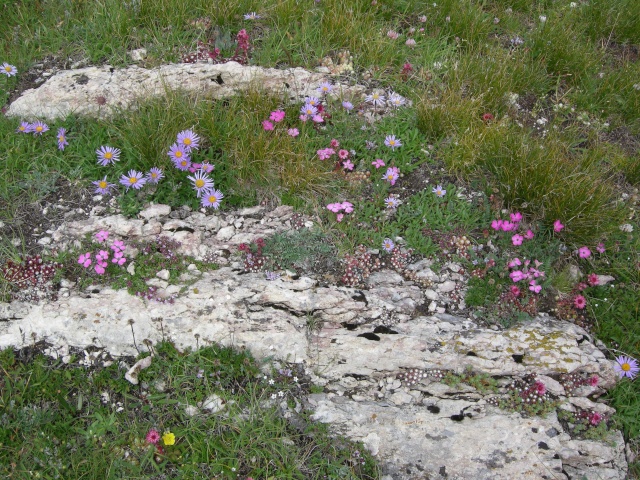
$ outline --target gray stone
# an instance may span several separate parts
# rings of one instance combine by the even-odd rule
[[[146,220],[156,219],[167,216],[171,213],[171,207],[167,205],[159,204],[154,204],[147,207],[140,212],[138,215]]]

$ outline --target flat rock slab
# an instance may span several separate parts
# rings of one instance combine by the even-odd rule
[[[223,98],[253,87],[265,89],[291,100],[300,100],[307,96],[316,96],[318,84],[326,80],[326,75],[297,68],[283,70],[253,66],[244,66],[236,62],[229,62],[222,64],[170,64],[151,69],[142,68],[134,65],[120,70],[109,66],[90,67],[59,72],[37,88],[26,91],[10,105],[6,115],[26,119],[55,120],[72,114],[103,118],[111,116],[120,110],[132,108],[142,99],[164,95],[169,90],[180,90],[216,98]],[[351,86],[336,84],[332,95],[343,96],[347,98],[363,94],[364,86]]]

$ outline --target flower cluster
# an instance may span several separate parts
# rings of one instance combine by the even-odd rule
[[[211,40],[206,42],[200,41],[197,42],[197,47],[195,52],[185,54],[182,58],[182,63],[191,63],[204,62],[216,64],[225,63],[230,61],[234,61],[243,64],[247,64],[249,59],[249,54],[250,46],[248,34],[244,28],[236,34],[236,48],[234,54],[229,57],[222,57],[220,48],[214,46],[215,41]],[[220,79],[218,83],[223,83]]]
[[[510,214],[510,219],[508,220],[497,219],[492,221],[491,228],[497,231],[510,232],[517,232],[521,225],[522,215],[519,211],[514,213]],[[525,233],[514,233],[511,239],[514,246],[521,246],[524,240],[529,240],[533,239],[535,235],[531,229],[527,229]]]
[[[265,240],[263,238],[259,238],[252,244],[248,245],[243,243],[238,246],[238,249],[242,255],[244,263],[244,271],[256,273],[262,270],[267,266],[268,260],[263,254],[263,249],[266,244]]]
[[[569,395],[579,388],[583,386],[597,387],[599,380],[596,375],[586,375],[576,372],[572,372],[574,373],[560,374],[559,382],[563,387],[566,393]]]
[[[537,294],[542,290],[542,286],[537,283],[540,279],[545,277],[545,272],[539,269],[543,264],[537,260],[534,260],[534,266],[531,266],[531,261],[529,260],[522,261],[517,257],[508,262],[508,268],[511,270],[509,276],[514,283],[524,281],[529,283],[529,290]],[[520,289],[514,284],[510,289],[514,296],[518,297],[520,294]]]
[[[32,133],[35,135],[41,135],[50,130],[47,124],[41,121],[37,121],[33,123],[29,123],[24,121],[22,121],[16,130],[17,133]]]
[[[363,286],[365,281],[371,274],[371,273],[380,269],[382,264],[379,258],[368,251],[364,245],[359,245],[353,255],[347,253],[342,261],[345,266],[345,272],[341,279],[342,283],[348,286]]]
[[[353,204],[349,202],[345,201],[341,203],[332,203],[327,205],[326,208],[331,211],[337,214],[335,219],[340,223],[344,217],[343,211],[347,214],[353,212],[354,208]]]
[[[103,275],[106,271],[110,254],[108,250],[100,249],[95,255],[95,265],[93,262],[92,257],[92,252],[87,252],[79,256],[78,263],[84,267],[85,269],[90,267],[93,263],[95,271],[98,275]],[[121,267],[126,263],[127,259],[124,255],[125,246],[123,241],[115,240],[109,248],[114,252],[110,262]],[[106,243],[110,233],[106,231],[100,231],[95,236],[96,240],[101,243]]]
[[[494,397],[487,400],[488,403],[507,410],[524,412],[530,414],[538,414],[546,412],[554,407],[554,402],[548,392],[545,384],[536,378],[536,374],[530,374],[520,378],[515,379],[507,386],[508,398],[502,398]]]
[[[415,368],[413,369],[409,369],[405,372],[399,373],[396,378],[402,381],[405,385],[410,386],[415,385],[423,379],[431,378],[439,380],[443,379],[447,373],[447,370],[435,369],[428,369],[424,370]]]
[[[11,294],[12,299],[20,301],[24,301],[37,302],[44,299],[54,299],[56,295],[52,280],[56,272],[62,265],[56,262],[44,262],[40,255],[34,256],[27,256],[22,263],[16,263],[11,260],[7,261],[0,271],[7,282],[12,286],[14,290]]]
[[[146,291],[139,291],[135,293],[135,295],[145,300],[150,301],[154,301],[159,303],[170,304],[174,304],[175,300],[178,296],[175,294],[171,295],[167,295],[165,291],[161,290],[155,286],[149,286]]]

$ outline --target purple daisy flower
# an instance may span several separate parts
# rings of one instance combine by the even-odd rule
[[[16,67],[5,62],[1,65],[0,72],[1,73],[9,77],[14,76],[17,74],[17,69]]]
[[[163,172],[160,168],[154,167],[152,167],[146,177],[145,177],[147,181],[148,182],[152,184],[156,184],[158,183],[160,179],[164,178]]]
[[[193,182],[193,186],[197,193],[197,197],[200,198],[204,192],[208,192],[213,189],[214,183],[203,170],[199,170],[192,176],[186,177]]]
[[[175,143],[171,146],[167,155],[170,156],[171,160],[175,162],[179,162],[185,159],[190,161],[189,149],[183,145]]]
[[[394,243],[391,239],[387,238],[386,237],[383,241],[382,248],[387,252],[391,252],[395,248],[395,244]]]
[[[205,191],[201,198],[201,202],[202,206],[207,207],[213,207],[214,209],[218,209],[221,201],[225,196],[218,190],[212,189],[208,189],[210,190]]]
[[[320,104],[320,100],[316,97],[306,97],[304,101],[305,103],[313,106],[316,106]]]
[[[130,170],[126,175],[122,175],[120,179],[120,184],[126,187],[127,191],[130,187],[138,190],[144,186],[147,181],[144,177],[143,173],[134,170]]]
[[[199,146],[200,137],[191,130],[184,130],[177,135],[177,143],[187,149],[187,151],[191,149],[197,149]]]
[[[106,176],[101,180],[91,182],[96,186],[94,193],[98,194],[107,195],[111,193],[111,188],[117,187],[114,185],[116,184],[112,184],[107,181]]]
[[[333,89],[333,87],[329,82],[325,81],[320,84],[317,89],[319,93],[323,94],[327,94],[331,92]]]
[[[317,114],[317,108],[313,105],[309,103],[307,103],[300,110],[303,115],[311,116],[311,117]]]
[[[635,378],[640,370],[640,365],[639,367],[638,361],[630,357],[624,356],[620,356],[616,358],[616,362],[617,362],[614,366],[614,370],[621,378],[626,377],[631,378],[631,379]]]
[[[385,199],[385,204],[387,208],[397,208],[397,207],[399,204],[399,200],[396,198],[392,196],[389,197]]]
[[[16,133],[31,133],[32,131],[32,126],[30,123],[22,121],[17,129],[16,128]]]
[[[443,197],[446,193],[446,190],[440,185],[438,185],[432,189],[432,193],[439,197]]]
[[[45,132],[49,130],[49,129],[48,125],[43,122],[39,121],[38,121],[31,125],[31,132],[33,132],[35,136],[36,135],[41,135]]]
[[[69,144],[66,138],[66,129],[64,128],[59,128],[58,132],[57,133],[58,147],[60,150],[64,150],[65,146]]]
[[[173,160],[174,166],[178,169],[182,171],[186,171],[190,169],[192,164],[191,160],[187,157],[184,157],[180,160],[177,159]]]
[[[106,166],[110,164],[115,164],[115,162],[119,161],[119,158],[121,151],[120,149],[108,146],[102,146],[95,151],[98,157],[97,162],[99,164],[102,166]]]
[[[352,103],[348,101],[343,101],[342,104],[343,108],[344,108],[348,111],[352,110],[354,107]]]
[[[383,180],[387,180],[391,185],[395,185],[395,183],[398,179],[399,177],[399,173],[398,169],[394,167],[390,167],[382,178]]]
[[[385,139],[384,144],[394,150],[402,145],[401,141],[394,136],[396,135],[387,135]]]
[[[365,101],[371,103],[376,107],[384,104],[385,100],[385,96],[379,93],[375,92],[370,95],[365,96]]]

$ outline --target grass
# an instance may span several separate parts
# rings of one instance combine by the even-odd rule
[[[315,218],[318,229],[268,238],[264,251],[285,268],[338,268],[341,258],[361,244],[377,250],[388,237],[425,257],[461,263],[472,274],[466,300],[479,313],[503,312],[506,325],[542,310],[589,326],[608,348],[610,357],[623,353],[637,356],[640,346],[637,300],[640,291],[637,198],[640,181],[640,61],[640,28],[632,0],[578,2],[446,0],[428,4],[411,0],[300,1],[284,0],[221,2],[155,0],[138,2],[64,0],[56,2],[19,2],[6,12],[0,38],[0,61],[18,66],[18,77],[0,77],[0,99],[7,100],[17,86],[27,87],[38,75],[28,70],[39,63],[67,68],[74,62],[107,63],[119,68],[132,63],[127,51],[145,47],[144,68],[177,61],[200,41],[212,41],[228,56],[234,52],[236,32],[245,27],[251,41],[250,64],[272,67],[317,67],[325,58],[348,52],[353,66],[343,80],[404,95],[410,103],[370,123],[365,118],[372,108],[356,98],[350,113],[336,101],[325,102],[327,117],[323,127],[298,121],[300,106],[256,88],[223,101],[171,91],[163,98],[141,102],[136,112],[122,112],[107,122],[73,117],[49,123],[50,132],[41,137],[15,133],[18,119],[0,118],[0,218],[4,224],[0,241],[0,264],[25,252],[11,240],[29,241],[25,212],[55,198],[63,184],[88,187],[106,174],[112,184],[131,168],[144,172],[157,165],[166,175],[157,186],[116,196],[123,214],[134,215],[150,201],[201,209],[186,173],[174,169],[166,153],[180,131],[191,128],[202,137],[202,148],[193,153],[193,162],[216,164],[212,177],[225,196],[221,210],[262,203],[291,205]],[[608,396],[618,411],[615,420],[627,438],[638,437],[639,382],[622,381]],[[523,285],[518,303],[509,297],[509,262],[515,257],[540,261],[546,273],[539,297]],[[364,179],[358,181],[332,159],[319,161],[317,151],[328,147],[335,138]],[[129,286],[111,272],[110,283],[139,291],[165,260],[156,251]],[[98,406],[82,420],[84,429],[94,423],[112,442],[117,440],[111,414]],[[122,148],[122,160],[110,168],[98,167],[94,151],[103,144]],[[590,272],[615,276],[614,285],[596,285],[577,291],[575,267],[586,277]],[[496,232],[489,224],[518,210],[525,216],[516,232]],[[40,376],[79,375],[74,369],[40,359]],[[38,423],[47,420],[42,406],[56,404],[62,414],[68,410],[60,400],[43,396],[35,399]],[[328,203],[350,201],[355,209],[341,220],[325,207]],[[266,132],[261,124],[276,108],[286,111],[285,120]],[[113,459],[112,471],[128,468],[155,469],[153,458],[142,453],[140,466],[129,466]],[[60,126],[69,129],[69,144],[63,153],[56,148],[55,132]],[[68,273],[83,277],[72,252],[60,255]],[[249,443],[244,425],[229,428],[230,442]],[[393,186],[382,178],[388,167],[398,167],[401,176]],[[384,145],[385,136],[394,134],[404,145],[393,151]],[[513,246],[512,236],[530,229],[535,237]],[[585,310],[573,308],[573,298],[580,293],[588,299]],[[6,299],[15,286],[0,277],[1,296]],[[573,252],[586,245],[594,254],[583,260]],[[473,248],[457,248],[454,243],[464,234]],[[396,210],[384,207],[389,196],[401,201]],[[436,184],[448,190],[442,199],[431,193]],[[261,429],[275,428],[278,416],[270,416]],[[253,10],[262,18],[244,21],[242,17]],[[181,446],[197,441],[180,432]],[[553,223],[560,218],[566,228],[554,233]],[[192,425],[193,420],[180,417],[175,424]],[[229,459],[238,453],[221,444]],[[295,126],[301,134],[294,138],[286,132]],[[378,158],[386,164],[380,169],[371,164]],[[279,443],[276,458],[286,458]],[[638,463],[630,468],[640,478]],[[600,242],[607,250],[596,254]],[[92,442],[86,435],[75,441]],[[620,231],[626,223],[633,231]]]

